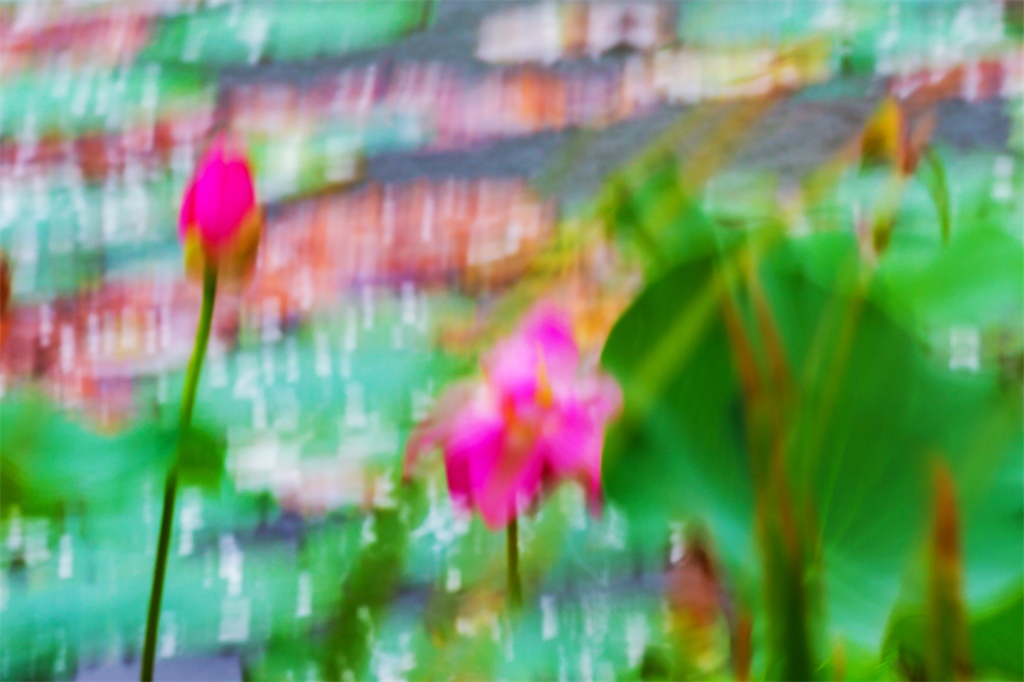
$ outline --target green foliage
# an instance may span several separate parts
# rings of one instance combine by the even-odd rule
[[[411,0],[406,2],[382,3],[364,2],[279,4],[275,3],[257,3],[235,7],[207,8],[195,13],[183,14],[163,20],[153,41],[143,53],[143,59],[214,64],[251,63],[261,59],[274,61],[304,60],[379,47],[423,26],[429,19],[431,4],[426,0]]]
[[[919,317],[930,307],[881,278],[873,283],[860,277],[854,243],[829,234],[764,246],[764,240],[684,260],[653,281],[614,327],[601,361],[623,383],[626,413],[607,438],[604,478],[608,497],[656,537],[669,519],[699,519],[708,529],[734,580],[734,589],[757,609],[761,570],[754,541],[756,488],[739,377],[722,310],[728,291],[733,291],[745,321],[753,315],[750,282],[758,282],[778,332],[794,386],[795,405],[784,428],[784,462],[797,504],[816,523],[820,556],[806,570],[820,572],[829,640],[876,652],[912,556],[924,539],[930,465],[935,457],[946,456],[958,480],[970,482],[965,508],[993,491],[993,479],[1020,437],[1020,394],[1004,391],[995,372],[954,373],[939,365],[914,333],[892,316],[898,306]],[[1019,558],[1007,561],[995,546],[977,550],[998,556],[1000,586],[1021,575]],[[763,334],[752,334],[751,341],[763,365],[768,341]],[[754,275],[741,282],[741,263],[753,263]],[[988,287],[983,276],[969,286]],[[938,265],[925,270],[940,278]],[[1013,271],[997,267],[998,277]],[[956,287],[957,277],[942,281]],[[1003,257],[1015,259],[1012,248]],[[964,233],[963,240],[981,239]]]
[[[943,244],[948,243],[951,231],[951,216],[949,188],[944,165],[939,155],[934,149],[928,148],[922,154],[923,167],[919,174],[932,199],[935,204],[939,219],[939,223]]]
[[[114,511],[142,494],[142,483],[148,479],[161,485],[174,456],[178,438],[177,430],[154,422],[143,422],[119,432],[102,433],[71,417],[38,392],[26,390],[5,397],[0,403],[0,504],[5,510],[17,505],[23,514],[55,515],[70,507]],[[184,438],[180,469],[184,484],[218,488],[223,480],[226,443],[223,434],[208,426],[194,426]]]
[[[893,258],[883,261],[879,278],[887,287],[887,303],[899,313],[906,313],[906,321],[918,330],[945,330],[955,325],[998,326],[1009,331],[1016,330],[1018,334],[1024,327],[1024,250],[1019,239],[993,223],[983,222],[953,235],[947,247],[930,258],[895,253]]]
[[[66,505],[84,504],[96,508],[117,508],[134,489],[141,489],[141,481],[148,477],[162,476],[171,462],[175,445],[175,434],[152,424],[143,424],[119,434],[107,435],[88,428],[58,409],[41,394],[30,390],[6,396],[0,405],[0,473],[2,492],[0,503],[6,509],[18,505],[24,514],[56,514]]]
[[[1024,678],[1024,649],[1021,644],[1024,639],[1024,592],[1019,585],[1008,591],[998,600],[975,612],[968,622],[968,637],[971,649],[973,673],[976,679],[994,679],[1017,680]],[[923,604],[903,604],[894,616],[888,635],[889,645],[895,652],[895,656],[904,675],[913,678],[922,676],[925,666],[925,635],[928,622]]]
[[[179,446],[179,455],[178,466],[179,480],[182,484],[214,489],[220,486],[224,479],[227,448],[226,436],[221,432],[207,426],[201,426],[193,423],[186,433],[182,435],[182,441]]]
[[[421,484],[411,482],[401,485],[398,506],[376,509],[365,520],[365,532],[368,536],[357,557],[353,557],[350,569],[343,583],[341,603],[327,638],[323,662],[323,669],[328,679],[342,679],[346,674],[362,680],[368,676],[366,669],[373,641],[374,623],[379,622],[393,598],[402,576],[408,547],[410,530],[425,512],[424,493]]]
[[[119,124],[130,124],[143,118],[189,107],[212,105],[215,91],[204,73],[191,68],[146,68],[129,67],[109,70],[84,69],[67,75],[67,90],[57,87],[44,68],[37,72],[19,71],[5,75],[1,96],[4,105],[0,109],[0,136],[14,135],[29,122],[40,132],[56,132],[73,135],[102,130],[111,123],[115,116]],[[67,106],[69,101],[81,102],[81,106]]]
[[[695,198],[686,191],[679,160],[673,155],[666,153],[632,164],[613,178],[600,202],[600,213],[625,245],[635,244],[648,271],[656,272],[670,264],[682,254],[696,252],[712,247],[716,241],[712,223],[702,212]]]

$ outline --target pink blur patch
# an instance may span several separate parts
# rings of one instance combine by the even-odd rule
[[[407,446],[406,473],[422,453],[440,445],[444,452],[449,491],[456,506],[478,511],[489,529],[501,529],[548,490],[565,481],[577,481],[586,491],[591,511],[599,513],[602,500],[601,461],[605,429],[621,408],[621,390],[614,380],[594,370],[581,372],[579,352],[567,320],[555,307],[543,303],[533,310],[511,336],[499,343],[484,360],[485,378],[476,384],[460,383],[449,389],[430,418],[415,430]]]

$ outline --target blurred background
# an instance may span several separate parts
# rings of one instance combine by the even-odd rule
[[[855,229],[858,208],[881,192],[877,177],[844,175],[819,197],[807,187],[823,170],[859,163],[863,129],[883,101],[898,101],[907,131],[926,123],[944,162],[952,216],[993,210],[1020,239],[1024,77],[1024,3],[1008,0],[711,0],[529,3],[495,0],[316,1],[190,0],[4,0],[0,5],[0,242],[6,303],[1,323],[0,679],[131,679],[137,674],[164,476],[202,292],[184,278],[176,227],[181,193],[214,131],[227,131],[248,149],[268,221],[253,281],[242,292],[219,297],[195,417],[219,460],[180,490],[158,651],[158,676],[167,679],[442,679],[462,661],[470,678],[607,679],[640,675],[649,645],[663,635],[667,568],[682,555],[681,530],[639,547],[616,506],[591,519],[577,490],[564,489],[522,529],[534,608],[513,628],[489,606],[503,582],[504,539],[453,513],[440,470],[410,494],[394,477],[406,437],[451,380],[473,371],[478,357],[534,300],[553,299],[570,312],[582,347],[596,358],[612,325],[644,284],[643,256],[609,224],[650,209],[633,162],[663,153],[680,160],[691,206],[719,225],[750,225],[786,212],[795,230]],[[958,326],[940,331],[950,367],[977,369],[999,354],[1001,340]],[[913,242],[935,221],[925,190],[908,193],[900,210]],[[722,646],[710,644],[699,670],[722,667]],[[326,647],[349,664],[324,663]]]

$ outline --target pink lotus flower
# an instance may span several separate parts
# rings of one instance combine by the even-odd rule
[[[455,504],[465,510],[477,509],[490,529],[500,529],[536,502],[541,494],[564,480],[575,480],[585,486],[592,511],[599,512],[601,501],[601,456],[606,423],[620,410],[621,390],[610,377],[580,370],[580,356],[566,317],[551,305],[543,304],[535,308],[511,337],[499,343],[483,361],[483,380],[455,385],[441,400],[434,414],[415,431],[407,446],[406,475],[421,454],[439,445],[443,449],[449,490]]]
[[[221,135],[215,139],[201,161],[194,177],[186,188],[179,219],[179,237],[184,244],[186,271],[192,279],[200,279],[208,263],[216,268],[221,279],[236,283],[245,280],[253,269],[262,225],[262,212],[256,201],[252,176],[247,159]]]

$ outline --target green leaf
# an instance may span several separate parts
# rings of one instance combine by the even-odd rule
[[[317,679],[322,679],[317,653],[312,645],[306,639],[296,639],[276,638],[267,643],[265,647],[254,659],[246,664],[243,671],[243,679],[247,681],[268,680],[305,679],[312,674]]]
[[[924,329],[946,329],[955,325],[1006,325],[1021,331],[1024,323],[1024,243],[999,227],[982,223],[956,233],[948,245],[937,257],[924,261],[895,259],[883,261],[879,277],[889,288],[889,294],[896,305],[910,311],[912,323]]]
[[[843,251],[817,250],[812,239],[786,243],[762,256],[758,275],[779,331],[796,387],[797,408],[786,432],[786,463],[795,492],[817,518],[825,609],[832,637],[876,651],[912,552],[923,542],[929,464],[938,453],[946,454],[956,475],[973,480],[972,496],[983,495],[1019,433],[1019,401],[1002,392],[992,374],[954,374],[933,364],[915,335],[896,322],[879,302],[858,292],[856,280],[828,274],[818,258],[842,256]],[[670,518],[699,519],[708,529],[740,592],[758,589],[760,570],[752,535],[754,491],[744,429],[743,404],[719,303],[733,263],[742,249],[684,261],[650,284],[612,330],[601,360],[625,388],[625,413],[609,434],[605,451],[604,482],[609,499],[622,507],[636,525],[656,534]]]
[[[178,472],[181,483],[209,488],[218,488],[224,479],[227,448],[226,437],[222,430],[200,426],[193,424],[183,436],[179,452]]]
[[[2,485],[0,504],[5,509],[18,505],[24,513],[56,514],[70,506],[84,505],[93,508],[117,508],[130,497],[142,495],[142,481],[162,479],[172,459],[176,442],[175,434],[152,423],[144,423],[120,433],[103,434],[73,419],[36,391],[20,391],[5,397],[0,403],[0,481]]]
[[[17,505],[25,513],[59,514],[63,510],[81,505],[94,509],[118,509],[130,499],[141,499],[144,481],[149,480],[160,486],[174,458],[178,444],[177,429],[154,422],[144,422],[120,432],[102,433],[79,421],[35,391],[21,391],[0,400],[0,483],[2,487],[0,502],[4,509]],[[206,425],[192,426],[181,445],[179,473],[183,484],[214,488],[220,487],[224,475],[227,444],[223,432]]]
[[[1024,679],[1024,589],[1019,588],[993,608],[978,611],[970,621],[970,636],[974,666],[979,679],[990,675],[1001,674],[1010,679]]]

